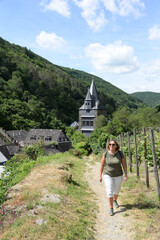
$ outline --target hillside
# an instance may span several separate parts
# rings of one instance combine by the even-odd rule
[[[159,105],[160,105],[160,93],[147,91],[148,92],[136,92],[131,94],[131,96],[138,98],[140,100],[146,104],[151,106],[155,107]]]
[[[0,126],[7,130],[12,129],[29,129],[34,127],[41,128],[61,128],[72,123],[73,121],[78,120],[78,109],[83,104],[88,88],[90,85],[93,75],[80,71],[59,66],[53,64],[24,47],[12,44],[0,38],[0,117]],[[112,114],[119,106],[127,106],[131,108],[138,108],[139,106],[143,106],[143,103],[135,97],[131,96],[103,79],[94,76],[96,86],[100,96],[100,99],[106,107],[108,114]]]

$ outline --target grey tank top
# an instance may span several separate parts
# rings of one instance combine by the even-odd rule
[[[117,177],[123,175],[121,164],[122,162],[122,158],[124,158],[124,156],[123,152],[119,151],[117,151],[114,155],[110,154],[107,150],[104,154],[105,160],[105,165],[103,170],[103,174],[106,174],[112,177]]]

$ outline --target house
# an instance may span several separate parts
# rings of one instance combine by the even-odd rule
[[[79,123],[76,121],[74,121],[70,126],[71,128],[76,127],[78,128],[79,127]]]
[[[46,129],[31,129],[28,133],[24,141],[25,146],[26,145],[30,145],[35,144],[40,141],[42,141],[44,144],[46,149],[49,149],[49,145],[52,150],[52,152],[56,152],[57,150],[61,152],[64,152],[70,149],[72,145],[72,143],[70,140],[62,130]]]
[[[79,109],[79,129],[80,131],[88,136],[90,136],[92,132],[95,128],[95,120],[98,116],[102,115],[106,116],[106,109],[103,105],[99,100],[98,93],[93,79],[92,82],[90,86],[90,88],[88,88],[88,90],[84,103]]]
[[[0,139],[0,165],[4,165],[3,164],[17,153],[19,153],[24,146],[27,145],[37,144],[40,141],[44,142],[46,155],[53,154],[55,153],[68,151],[71,147],[72,146],[72,142],[70,140],[62,130],[46,129],[32,129],[28,132],[24,130],[18,130],[6,131],[1,128],[0,131],[0,137],[3,136]],[[10,144],[5,144],[7,143],[4,141],[6,141]]]

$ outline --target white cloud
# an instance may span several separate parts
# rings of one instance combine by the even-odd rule
[[[140,17],[141,16],[145,6],[142,0],[73,0],[76,5],[80,8],[82,9],[82,16],[86,21],[89,26],[94,30],[92,31],[97,31],[101,29],[108,21],[106,17],[107,12],[110,12],[115,15],[125,16],[129,16],[132,15],[136,17]]]
[[[36,41],[37,43],[40,47],[48,49],[53,50],[61,49],[66,43],[66,41],[62,38],[58,36],[54,33],[47,33],[44,31],[43,31],[37,36],[36,37]]]
[[[121,16],[125,16],[134,15],[136,17],[140,17],[145,6],[143,1],[141,0],[102,0],[106,9],[107,10],[114,14],[117,14]]]
[[[76,5],[80,8],[82,8],[82,16],[86,21],[89,26],[90,26],[93,31],[98,31],[107,23],[107,19],[105,18],[105,14],[103,8],[100,7],[100,0],[84,0],[80,1],[76,0],[73,0]]]
[[[57,11],[60,14],[66,17],[70,17],[70,11],[68,3],[68,0],[50,0],[49,4],[47,0],[45,0],[41,2],[41,5],[44,6],[45,10]]]
[[[89,45],[86,49],[86,56],[90,57],[93,65],[96,70],[104,72],[107,72],[119,74],[124,73],[128,73],[136,71],[139,67],[138,61],[136,56],[134,56],[134,51],[133,47],[124,45],[123,46],[121,41],[117,41],[112,44],[106,45],[105,46],[98,43],[94,43]]]
[[[157,25],[156,25],[154,26],[153,27],[149,29],[149,39],[152,40],[160,40],[160,27],[159,29]]]

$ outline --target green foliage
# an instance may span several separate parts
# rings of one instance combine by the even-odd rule
[[[135,128],[139,128],[144,126],[145,127],[153,127],[151,126],[158,127],[160,124],[160,113],[157,113],[157,109],[156,108],[146,107],[145,108],[141,108],[133,112],[129,117],[129,121],[132,127]]]
[[[132,108],[132,110],[126,107],[123,107],[119,108],[113,113],[112,120],[108,121],[106,128],[107,132],[115,136],[117,136],[122,132],[132,131],[133,128],[148,127],[153,127],[151,126],[158,127],[160,124],[160,113],[156,111],[158,110],[155,108],[147,107],[141,108],[134,110]]]
[[[65,128],[66,135],[70,138],[71,138],[75,131],[76,131],[77,127],[72,127],[74,128],[68,127]]]
[[[153,162],[152,147],[150,133],[151,132],[147,131],[146,134],[145,138],[141,130],[136,136],[137,146],[137,159],[140,167],[141,162],[145,161],[146,159],[148,166],[153,166]],[[160,138],[159,129],[155,129],[154,134],[155,141],[155,145],[156,161],[158,166],[160,166],[160,147],[159,149],[160,143]],[[131,154],[133,158],[134,164],[135,162],[135,148],[134,137],[132,134],[130,137],[130,146]],[[128,151],[128,143],[127,138],[124,138],[124,142],[123,151],[128,157],[129,152]],[[144,138],[146,139],[146,157],[145,157]]]
[[[102,115],[98,116],[95,120],[95,128],[100,128],[104,126],[106,126],[107,122],[107,120],[104,115]]]
[[[10,188],[24,178],[35,164],[36,163],[31,160],[30,160],[24,155],[15,155],[12,159],[6,162],[5,167],[5,171],[4,171],[0,180],[0,203],[2,203],[6,198],[8,192]]]
[[[137,92],[130,94],[133,96],[139,99],[146,104],[150,106],[154,107],[158,105],[160,105],[160,93],[155,92],[151,92],[147,91],[149,92]]]
[[[88,143],[89,142],[83,141],[85,142],[81,142],[74,144],[75,153],[77,150],[77,154],[79,151],[80,154],[79,155],[87,156],[91,151],[90,147]]]
[[[23,148],[23,152],[31,159],[36,160],[38,156],[43,156],[45,154],[45,150],[44,145],[42,142],[38,142],[38,143],[33,145],[27,146],[27,145]]]
[[[93,153],[98,154],[98,153],[102,151],[101,150],[106,148],[106,144],[109,139],[114,138],[113,135],[109,134],[106,127],[102,127],[104,128],[96,129],[96,130],[92,132],[91,136],[89,138],[89,143],[91,148],[93,152]]]

